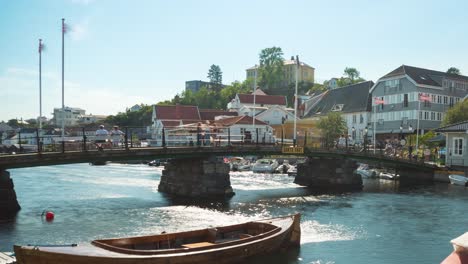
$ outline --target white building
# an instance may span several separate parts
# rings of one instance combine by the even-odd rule
[[[285,120],[294,120],[294,109],[290,108],[287,108],[287,104],[286,97],[277,95],[266,95],[261,89],[256,89],[255,94],[236,94],[236,95],[227,106],[228,111],[237,112],[239,116],[246,115],[252,117],[253,115],[257,119],[271,125],[283,124]]]
[[[64,121],[65,126],[72,126],[77,124],[85,114],[85,110],[79,108],[67,107],[63,108],[65,109],[59,108],[54,108],[53,119],[53,123],[57,126],[61,126]]]

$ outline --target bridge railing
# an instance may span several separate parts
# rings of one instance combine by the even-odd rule
[[[229,127],[208,125],[199,123],[197,124],[170,126],[164,126],[160,128],[134,127],[126,127],[122,128],[116,132],[111,131],[106,135],[96,135],[96,127],[78,127],[68,128],[62,136],[61,129],[28,129],[5,131],[0,134],[0,155],[4,155],[20,153],[33,153],[56,152],[108,150],[125,149],[129,149],[151,147],[175,147],[182,146],[205,147],[212,147],[234,145],[267,145],[275,144],[276,138],[269,132],[257,128],[254,134],[250,131],[243,131],[240,129],[232,129]]]

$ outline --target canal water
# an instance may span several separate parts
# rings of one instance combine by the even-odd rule
[[[302,242],[299,250],[294,250],[254,259],[250,263],[312,263],[316,264],[335,263],[438,263],[452,251],[449,240],[468,231],[468,189],[447,184],[439,184],[408,188],[399,187],[394,181],[376,180],[366,181],[363,192],[339,194],[312,194],[305,188],[295,185],[292,178],[285,175],[255,174],[248,172],[231,173],[231,183],[236,195],[228,200],[220,202],[172,199],[157,191],[162,168],[143,165],[112,164],[104,166],[91,166],[87,164],[15,169],[10,170],[22,209],[15,218],[0,222],[0,251],[12,251],[12,244],[63,244],[78,243],[99,238],[134,236],[223,225],[290,214],[297,212],[301,213]],[[45,222],[41,215],[44,210],[55,211],[55,220],[51,223]]]

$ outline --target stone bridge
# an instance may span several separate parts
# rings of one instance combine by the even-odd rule
[[[8,169],[78,163],[95,163],[111,161],[170,159],[169,164],[165,166],[158,190],[172,195],[198,197],[226,197],[234,194],[230,184],[229,167],[220,157],[231,156],[248,156],[252,155],[261,156],[274,155],[287,156],[291,155],[307,157],[307,161],[298,168],[298,176],[296,176],[295,183],[317,189],[342,189],[349,190],[362,188],[362,181],[361,177],[353,173],[357,166],[357,161],[369,163],[374,163],[387,168],[394,168],[403,180],[410,180],[420,182],[431,181],[436,167],[420,162],[412,161],[384,156],[367,152],[356,152],[298,147],[294,148],[277,145],[237,145],[233,146],[203,147],[199,146],[177,147],[144,147],[136,148],[78,151],[32,153],[5,155],[0,156],[0,210],[9,213],[15,213],[20,209]],[[289,148],[295,151],[285,151]]]

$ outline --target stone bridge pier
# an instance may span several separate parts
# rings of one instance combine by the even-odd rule
[[[228,164],[214,157],[207,158],[195,158],[173,159],[166,165],[162,173],[161,179],[158,187],[158,191],[176,196],[187,197],[207,198],[220,197],[230,197],[235,195],[231,186],[229,173],[230,169]]]
[[[17,200],[16,193],[14,187],[13,181],[10,177],[10,173],[6,170],[0,168],[0,208],[1,216],[9,217],[17,213],[21,208]]]
[[[317,191],[345,191],[362,190],[363,184],[361,176],[354,173],[358,166],[356,161],[344,158],[322,157],[309,157],[304,164],[298,164],[297,171],[297,175],[294,182],[299,185],[306,186]]]

